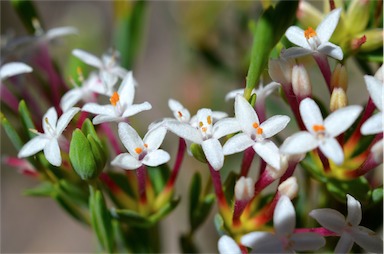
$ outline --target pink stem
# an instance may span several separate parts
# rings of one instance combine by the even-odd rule
[[[145,204],[147,203],[146,188],[146,167],[147,166],[143,165],[136,170],[138,183],[138,189],[140,201],[141,203]]]
[[[268,172],[269,171],[264,170],[264,171],[261,175],[257,182],[255,184],[254,193],[254,197],[255,197],[263,190],[273,182],[277,179],[272,178]]]
[[[310,232],[318,234],[322,236],[338,236],[340,235],[334,232],[329,230],[322,227],[319,228],[304,228],[296,229],[295,228],[294,233],[306,233]]]
[[[239,225],[240,223],[240,217],[247,205],[249,200],[236,200],[234,206],[234,210],[232,219],[233,225]]]
[[[219,208],[220,210],[225,209],[226,209],[229,207],[226,200],[222,187],[220,172],[215,170],[208,162],[209,169],[211,174],[212,181],[214,186],[215,193],[218,201]]]
[[[305,126],[302,120],[299,109],[299,103],[294,93],[293,94],[292,85],[290,84],[286,84],[282,86],[287,100],[290,107],[296,119],[298,126],[301,130],[306,130]]]
[[[314,54],[313,55],[313,56],[315,60],[318,65],[321,72],[326,82],[328,89],[330,93],[332,92],[331,85],[331,75],[332,77],[331,71],[328,60],[326,55],[318,53]]]
[[[8,89],[5,85],[6,84],[1,83],[1,100],[12,110],[16,112],[18,112],[18,105],[19,103],[17,99]]]
[[[244,153],[242,162],[240,175],[243,176],[247,176],[251,165],[252,163],[253,158],[255,154],[254,148],[250,147],[246,149]]]
[[[183,138],[179,138],[179,146],[177,155],[175,163],[173,168],[172,173],[169,179],[165,188],[168,189],[172,189],[173,186],[180,170],[181,165],[183,160],[186,148],[186,143],[184,139]]]

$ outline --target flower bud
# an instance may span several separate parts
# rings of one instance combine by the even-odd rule
[[[200,162],[207,163],[207,159],[206,158],[203,150],[200,144],[192,143],[190,147],[190,150],[194,158],[200,161]]]
[[[345,92],[342,88],[334,88],[332,92],[331,98],[330,101],[330,109],[332,112],[344,107],[348,104],[348,101],[347,96]]]
[[[368,23],[370,14],[369,1],[367,0],[353,0],[349,6],[347,12],[345,16],[345,24],[350,34],[354,34],[363,31],[366,27]]]
[[[303,27],[317,27],[321,22],[323,18],[322,14],[319,10],[309,3],[305,1],[300,1],[296,15],[298,20],[299,20]]]
[[[311,96],[311,83],[307,72],[304,66],[302,65],[295,65],[292,70],[292,85],[293,91],[296,96],[301,99]]]
[[[287,179],[278,186],[278,190],[281,195],[285,195],[289,197],[291,200],[296,197],[296,196],[298,192],[298,185],[296,177],[292,176]]]
[[[236,200],[243,201],[247,201],[251,199],[253,197],[254,193],[254,182],[252,178],[243,176],[236,182],[235,187],[235,196]]]
[[[270,177],[274,179],[277,179],[281,177],[286,171],[288,167],[288,157],[284,155],[280,155],[280,168],[278,169],[274,168],[271,166],[267,164],[266,169],[269,174]]]
[[[288,59],[280,58],[278,59],[270,59],[269,62],[268,66],[269,70],[269,74],[273,81],[277,82],[283,85],[291,84],[292,80],[292,69],[296,62],[292,59]]]
[[[331,81],[331,89],[333,89],[339,87],[346,91],[348,87],[348,77],[347,72],[345,66],[341,64],[337,64],[332,74]]]
[[[364,36],[366,37],[366,42],[361,45],[360,50],[363,52],[369,52],[377,49],[383,46],[383,30],[381,29],[373,29],[371,30],[365,31],[362,33],[357,35],[356,38],[360,38]]]
[[[373,158],[376,163],[382,163],[383,161],[383,139],[381,139],[381,140],[377,142],[373,145],[371,149],[371,153],[373,153]]]

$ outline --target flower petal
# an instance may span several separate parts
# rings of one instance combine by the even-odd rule
[[[319,235],[315,233],[309,232],[307,233],[297,233],[293,234],[290,238],[292,246],[292,249],[296,251],[315,251],[319,249],[324,246],[326,242],[324,238],[320,235]]]
[[[371,98],[375,104],[377,108],[381,111],[383,111],[383,86],[382,82],[374,77],[367,75],[365,75],[364,78],[367,88],[368,91]]]
[[[369,229],[362,226],[359,226],[359,227],[352,231],[351,234],[353,237],[355,242],[360,246],[366,251],[372,253],[382,253],[383,249],[383,241],[376,233]]]
[[[144,111],[149,110],[153,107],[152,106],[149,102],[144,102],[140,104],[135,104],[128,106],[128,108],[123,112],[122,117],[129,117],[138,114],[138,113]]]
[[[316,29],[316,32],[319,38],[322,43],[327,42],[328,42],[332,35],[338,23],[340,17],[341,11],[341,7],[330,12],[323,20],[318,26]]]
[[[10,63],[4,64],[0,69],[0,80],[3,80],[9,77],[14,76],[19,74],[32,72],[32,68],[29,66],[23,63],[19,62],[12,62]]]
[[[60,136],[61,134],[75,115],[80,111],[80,108],[74,107],[68,110],[59,118],[56,129],[57,136]]]
[[[314,51],[310,49],[297,47],[293,47],[286,49],[281,55],[282,57],[288,59],[292,58],[296,58],[312,54],[314,53]]]
[[[327,229],[339,234],[342,232],[345,225],[345,217],[339,212],[333,209],[325,208],[321,208],[323,209],[317,209],[313,210],[309,213],[309,217],[310,216],[316,220],[320,225]]]
[[[245,150],[249,147],[255,144],[255,143],[247,134],[241,133],[232,137],[225,143],[223,147],[223,151],[225,155],[228,155],[241,152]]]
[[[28,157],[37,153],[44,149],[44,148],[47,144],[49,141],[49,139],[44,135],[38,135],[25,144],[21,149],[18,154],[18,157],[21,158]]]
[[[319,142],[319,147],[326,157],[332,160],[335,164],[340,165],[344,162],[344,154],[342,149],[340,145],[336,139],[334,138],[327,138],[322,141]]]
[[[74,49],[72,52],[72,54],[87,64],[98,68],[102,68],[103,65],[100,59],[95,56],[94,55],[82,50],[78,49]]]
[[[214,122],[218,120],[222,119],[228,116],[228,114],[224,112],[218,111],[212,111],[212,117],[214,121]]]
[[[96,125],[107,122],[119,122],[123,120],[124,119],[123,117],[119,117],[106,115],[98,115],[94,117],[92,121],[93,124]]]
[[[326,130],[326,131],[331,137],[335,137],[339,135],[350,127],[355,121],[359,116],[362,110],[362,107],[358,105],[352,105],[354,106],[349,106],[342,108],[339,109],[330,114],[324,121],[324,126]]]
[[[335,248],[334,253],[349,253],[352,247],[354,242],[353,239],[351,235],[347,233],[343,233],[340,238]]]
[[[168,105],[171,110],[174,111],[179,111],[183,109],[185,107],[178,101],[173,99],[169,99],[168,101]]]
[[[163,141],[165,137],[167,130],[165,127],[158,127],[154,129],[152,129],[147,133],[143,139],[144,144],[147,144],[149,150],[155,150],[159,148]]]
[[[124,153],[120,154],[111,161],[111,165],[123,168],[123,169],[132,170],[139,168],[142,164],[141,162],[131,155],[127,153]]]
[[[383,114],[379,113],[377,113],[365,121],[360,130],[362,134],[367,135],[376,134],[382,132],[383,132]]]
[[[279,200],[275,208],[273,216],[274,227],[277,235],[280,237],[285,236],[292,234],[295,228],[296,218],[295,211],[292,203],[288,196],[283,195]]]
[[[64,112],[65,112],[72,107],[82,99],[83,94],[81,89],[79,88],[76,88],[72,89],[63,95],[60,102],[60,106]]]
[[[218,121],[218,122],[214,124],[213,129],[213,137],[217,139],[218,139],[229,134],[237,132],[241,130],[241,127],[238,122],[235,118],[225,118]]]
[[[280,155],[279,150],[275,144],[271,141],[269,140],[265,140],[263,141],[254,143],[253,148],[255,151],[264,161],[275,169],[279,169],[281,168],[280,159]]]
[[[143,148],[144,144],[142,140],[138,134],[135,129],[132,128],[129,124],[122,122],[118,124],[118,132],[120,139],[125,147],[132,156],[136,155],[136,148]]]
[[[118,93],[120,97],[121,103],[124,105],[132,105],[133,103],[135,92],[135,86],[134,88],[135,81],[133,77],[132,72],[128,72],[124,79],[123,80],[119,88]]]
[[[286,154],[296,154],[305,153],[312,150],[318,146],[319,145],[317,139],[310,133],[305,131],[301,131],[287,138],[283,143],[280,148],[281,153]]]
[[[220,254],[241,254],[242,252],[240,248],[236,242],[230,237],[226,235],[224,235],[219,239],[218,244],[218,249]]]
[[[48,109],[48,110],[44,115],[42,121],[42,125],[44,132],[44,133],[48,134],[53,132],[54,130],[51,128],[55,128],[57,123],[57,113],[54,107],[52,107]]]
[[[244,97],[240,95],[237,95],[235,99],[235,103],[234,107],[236,118],[241,126],[243,131],[249,135],[251,135],[255,132],[253,125],[255,123],[259,124],[259,120],[257,115],[254,109]]]
[[[114,106],[110,105],[100,105],[96,103],[87,103],[82,107],[82,111],[84,111],[92,113],[98,115],[102,115],[117,116]]]
[[[317,49],[317,51],[321,53],[332,57],[338,60],[342,60],[343,58],[343,53],[342,49],[338,46],[332,43],[328,42],[323,42]]]
[[[348,216],[347,214],[346,222],[349,223],[354,226],[358,226],[360,224],[362,217],[361,206],[360,202],[353,197],[351,195],[347,194],[347,200]]]
[[[57,139],[54,139],[54,138],[50,140],[44,148],[44,154],[46,158],[49,163],[55,166],[60,166],[62,162],[60,150],[59,145]]]
[[[165,163],[169,161],[170,159],[170,155],[165,151],[161,149],[160,149],[150,152],[143,158],[142,163],[148,166],[155,167]]]
[[[167,129],[175,134],[180,137],[195,143],[200,144],[203,140],[199,131],[195,128],[186,123],[177,122],[175,121],[171,121],[173,122],[168,122],[164,123],[164,125]]]
[[[50,40],[59,37],[72,34],[77,34],[78,32],[78,30],[76,28],[72,27],[57,27],[59,28],[54,28],[47,31],[45,35],[48,40]]]
[[[286,127],[290,120],[291,119],[287,116],[281,115],[276,115],[268,119],[264,122],[260,124],[260,128],[262,128],[263,132],[263,136],[264,138],[268,138],[273,136],[278,133]]]
[[[310,47],[304,35],[304,30],[296,26],[292,26],[288,28],[285,34],[285,35],[289,41],[298,46],[305,49],[310,49]]]
[[[241,243],[245,246],[252,248],[251,254],[252,253],[280,253],[284,252],[284,248],[282,242],[274,235],[268,232],[253,232],[245,235],[241,238]]]
[[[238,95],[242,95],[244,93],[244,89],[238,89],[231,91],[226,94],[225,99],[227,101],[233,99]]]
[[[299,107],[301,116],[304,124],[309,132],[314,133],[313,126],[316,125],[323,125],[323,118],[320,109],[314,100],[310,98],[304,98],[306,99],[302,100]]]
[[[224,158],[223,149],[220,143],[217,139],[212,138],[207,140],[203,141],[201,145],[207,160],[209,163],[216,171],[221,169],[224,163]]]

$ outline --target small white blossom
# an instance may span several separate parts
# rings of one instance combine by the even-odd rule
[[[222,236],[221,236],[218,242],[218,249],[220,254],[242,254],[242,252],[240,248],[233,238],[229,237],[231,236],[224,235]]]
[[[170,155],[165,151],[159,148],[163,141],[166,134],[166,129],[162,127],[150,130],[142,140],[135,130],[128,124],[123,122],[118,124],[118,130],[119,136],[122,142],[129,153],[125,153],[119,154],[116,158],[112,160],[111,164],[128,170],[133,170],[138,168],[144,164],[145,165],[153,167],[158,166],[165,163],[169,161]]]
[[[56,110],[52,106],[46,113],[43,118],[42,123],[44,133],[37,133],[38,135],[25,144],[21,149],[18,154],[18,158],[27,157],[33,155],[42,150],[44,150],[44,154],[49,163],[55,166],[60,166],[62,162],[60,150],[58,141],[62,133],[72,119],[80,110],[79,108],[72,108],[65,113],[58,119]]]
[[[289,197],[282,195],[276,206],[273,217],[275,232],[274,234],[269,232],[254,232],[244,235],[241,239],[241,243],[246,246],[252,248],[251,253],[282,253],[300,251],[315,251],[325,245],[325,241],[323,237],[315,233],[310,232],[306,233],[294,233],[296,217],[294,208]]]
[[[150,103],[146,102],[139,104],[133,104],[134,96],[135,95],[134,80],[131,72],[129,72],[124,79],[121,84],[118,91],[113,93],[110,99],[111,105],[100,105],[96,103],[87,103],[83,106],[82,110],[98,115],[92,120],[93,124],[99,124],[105,122],[118,122],[124,119],[134,115],[142,111],[151,109],[152,107]]]
[[[283,57],[290,58],[294,58],[315,53],[318,53],[328,55],[336,59],[341,60],[343,59],[343,53],[340,47],[330,42],[329,41],[338,23],[340,17],[341,11],[340,7],[330,12],[318,26],[315,31],[310,27],[305,31],[298,27],[294,26],[289,27],[285,34],[289,41],[300,47],[292,47],[284,51]]]
[[[351,249],[354,242],[355,242],[364,249],[369,252],[377,253],[381,253],[383,249],[383,241],[374,232],[367,228],[359,225],[362,218],[361,206],[360,202],[355,199],[351,195],[347,194],[347,202],[348,214],[346,219],[340,212],[333,209],[326,208],[313,210],[308,214],[312,217],[323,227],[340,235],[339,241],[335,249],[335,253],[348,253]]]
[[[267,97],[276,89],[280,87],[280,84],[276,82],[272,82],[268,84],[265,86],[260,82],[259,86],[257,89],[253,89],[252,92],[252,94],[256,94],[256,103],[264,103],[266,98]],[[244,93],[244,89],[237,89],[230,92],[225,96],[225,100],[227,101],[231,99],[235,99],[237,95],[243,95]]]
[[[320,109],[313,99],[307,98],[300,103],[300,114],[305,126],[308,131],[302,131],[298,132],[286,139],[280,148],[281,151],[286,154],[296,154],[305,153],[319,147],[326,157],[334,161],[337,165],[341,165],[344,160],[344,153],[339,143],[335,138],[349,128],[358,117],[363,108],[357,105],[344,107],[333,112],[327,118],[323,120]]]
[[[29,66],[23,63],[19,62],[9,62],[11,63],[4,64],[0,69],[0,80],[5,80],[6,78],[14,76],[19,74],[32,72],[32,68]]]
[[[383,100],[384,96],[383,91],[383,82],[373,76],[365,75],[364,77],[368,92],[373,102],[376,106],[380,112],[375,114],[365,121],[361,128],[361,133],[365,135],[375,134],[383,132]]]

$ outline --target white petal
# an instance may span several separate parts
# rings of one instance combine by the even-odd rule
[[[354,106],[349,106],[342,108],[339,109],[330,114],[324,121],[324,126],[326,130],[326,131],[331,137],[335,137],[339,135],[350,127],[355,121],[359,116],[362,110],[362,107],[358,105],[352,105]]]
[[[94,117],[92,121],[93,124],[96,125],[103,123],[110,122],[119,122],[123,120],[125,118],[120,117],[105,115],[98,115]]]
[[[104,87],[107,87],[108,89],[112,89],[115,85],[117,83],[118,79],[117,75],[111,73],[107,71],[101,70],[100,72],[100,76],[102,81],[104,85]],[[123,96],[122,98],[124,98]]]
[[[280,148],[281,153],[286,154],[296,154],[305,153],[312,150],[318,146],[319,145],[317,139],[310,133],[305,131],[301,131],[287,138],[283,143]]]
[[[82,99],[83,94],[81,89],[79,88],[76,88],[72,89],[63,95],[60,102],[60,106],[64,112],[65,112],[72,107]]]
[[[49,139],[43,135],[38,135],[25,144],[21,149],[18,154],[18,157],[21,158],[27,157],[35,154],[39,152],[44,149],[44,148],[49,141]]]
[[[313,210],[309,213],[309,217],[310,216],[316,220],[320,225],[329,230],[339,234],[342,232],[345,225],[345,217],[339,212],[333,209],[325,208],[321,208],[323,209],[317,209]]]
[[[233,99],[238,95],[242,95],[244,93],[244,89],[235,89],[237,90],[230,91],[230,92],[226,94],[225,99],[227,101],[231,99]]]
[[[128,106],[122,115],[122,117],[129,117],[138,114],[138,113],[144,111],[149,110],[153,107],[152,106],[149,102],[144,102],[140,104],[135,104]]]
[[[296,45],[302,47],[300,48],[310,49],[310,48],[306,39],[304,35],[304,30],[296,26],[292,26],[288,28],[285,34],[285,35],[289,41]]]
[[[237,95],[235,101],[235,105],[234,107],[236,118],[241,126],[243,131],[249,135],[253,134],[255,131],[253,125],[255,123],[259,124],[259,120],[257,115],[254,109],[245,98],[240,95]]]
[[[57,135],[60,136],[61,134],[68,125],[72,119],[80,110],[80,108],[74,107],[65,112],[59,119],[57,124],[56,131]]]
[[[260,124],[260,128],[264,129],[263,130],[263,136],[264,138],[268,138],[273,136],[278,133],[286,127],[290,120],[291,119],[287,116],[280,115],[276,115],[268,119],[264,122]]]
[[[85,51],[78,49],[76,49],[72,51],[72,54],[87,64],[98,68],[102,68],[103,65],[100,59],[92,54],[89,53]]]
[[[223,147],[223,151],[225,155],[228,155],[241,152],[243,151],[254,144],[256,143],[246,134],[242,133],[241,133],[232,137],[225,143]]]
[[[309,232],[307,233],[297,233],[293,234],[290,238],[292,246],[292,249],[296,251],[315,251],[319,249],[324,246],[326,242],[325,241],[324,237],[321,236],[315,233]]]
[[[322,141],[319,142],[319,147],[326,157],[332,160],[335,164],[340,165],[344,162],[344,154],[342,149],[340,145],[336,139],[334,138],[327,138]]]
[[[343,233],[340,238],[335,248],[335,253],[349,253],[352,247],[354,242],[352,237],[351,235],[347,233]]]
[[[78,32],[78,30],[76,28],[72,27],[57,27],[59,28],[54,28],[47,31],[46,35],[45,35],[48,40],[50,40],[54,38],[63,36],[73,34],[77,34]]]
[[[319,38],[322,43],[329,41],[338,23],[340,17],[341,11],[341,7],[330,12],[323,20],[318,26],[316,29],[316,32]]]
[[[219,239],[218,244],[218,249],[220,254],[241,254],[242,252],[240,248],[234,240],[230,237],[226,235],[224,235]]]
[[[378,133],[383,132],[383,114],[379,113],[378,113],[368,118],[361,127],[361,133],[365,135],[377,134]]]
[[[149,150],[155,150],[159,148],[163,141],[167,131],[168,130],[164,127],[159,127],[155,129],[153,129],[147,133],[143,139],[144,144],[147,144]]]
[[[251,254],[252,253],[281,253],[284,251],[284,247],[281,241],[274,235],[268,232],[253,232],[245,235],[241,238],[241,243],[245,246],[252,248]]]
[[[314,53],[314,51],[310,49],[298,47],[292,47],[285,50],[285,51],[281,53],[281,56],[286,59],[302,57],[303,56],[309,55]]]
[[[280,159],[280,155],[279,150],[275,144],[272,141],[266,140],[263,141],[254,143],[253,148],[255,151],[264,161],[275,169],[279,169],[281,168]]]
[[[287,236],[293,233],[293,232],[295,228],[296,217],[294,208],[292,203],[288,196],[283,195],[279,200],[275,208],[273,216],[274,227],[278,236]]]
[[[351,234],[353,237],[355,242],[365,250],[365,251],[373,253],[382,253],[383,251],[383,241],[376,233],[369,229],[361,226],[358,227],[351,232]]]
[[[263,103],[264,103],[265,99],[276,89],[280,87],[280,84],[276,82],[272,82],[263,87],[256,90],[257,97],[256,104]]]
[[[115,66],[111,68],[110,67],[109,72],[117,76],[122,79],[126,78],[124,77],[130,72],[128,71],[122,67],[120,66]],[[137,84],[136,80],[134,80],[134,81],[134,85],[136,88]]]
[[[218,111],[212,111],[212,117],[214,121],[216,121],[224,118],[228,116],[228,114],[224,112]]]
[[[135,93],[134,80],[132,73],[133,72],[128,72],[126,76],[123,80],[119,88],[118,93],[120,97],[120,101],[125,105],[132,105],[134,100]]]
[[[173,111],[179,111],[183,109],[185,107],[178,101],[173,99],[169,99],[168,101],[168,105],[172,112]]]
[[[123,168],[129,170],[133,170],[139,168],[142,164],[141,162],[134,157],[127,153],[124,153],[120,154],[111,161],[111,165]]]
[[[342,49],[338,46],[332,43],[328,42],[323,42],[317,49],[317,51],[321,53],[332,57],[338,60],[342,60],[343,58],[343,53]]]
[[[221,169],[224,163],[224,158],[223,149],[220,143],[217,139],[211,139],[203,141],[201,145],[207,160],[210,164],[216,171]]]
[[[166,151],[159,149],[160,150],[156,150],[149,153],[143,158],[142,163],[148,166],[155,167],[165,163],[169,161],[170,160],[170,156]]]
[[[118,131],[120,139],[121,140],[123,144],[131,155],[136,155],[136,153],[135,149],[138,148],[143,148],[144,144],[142,140],[138,134],[135,129],[132,128],[129,124],[122,122],[118,124]]]
[[[360,224],[362,217],[361,206],[360,202],[353,197],[351,195],[347,194],[347,200],[348,214],[346,220],[349,223],[354,226],[358,226]]]
[[[48,134],[53,132],[51,131],[55,131],[51,128],[55,128],[57,123],[57,113],[54,107],[50,107],[43,117],[42,121],[42,125],[44,132],[44,133]],[[48,124],[47,122],[48,120]]]
[[[100,105],[96,103],[87,103],[82,107],[82,111],[84,111],[92,113],[98,115],[102,115],[117,116],[114,106],[110,105]]]
[[[32,68],[29,66],[23,63],[19,62],[12,62],[10,63],[4,64],[0,69],[0,80],[3,80],[9,77],[14,76],[19,74],[32,72]]]
[[[226,118],[218,121],[213,127],[213,137],[217,139],[218,139],[229,134],[237,132],[241,130],[241,128],[238,122],[235,118]]]
[[[368,91],[371,98],[375,104],[377,108],[381,111],[383,111],[383,83],[379,80],[374,77],[367,75],[365,75],[364,78],[367,88]]]
[[[185,139],[195,143],[199,144],[203,141],[200,132],[195,128],[186,123],[176,122],[168,122],[163,125],[169,130],[174,133],[178,136]]]
[[[51,139],[44,148],[44,154],[46,158],[49,163],[55,166],[60,166],[62,162],[60,150],[59,145],[57,139]]]
[[[305,125],[307,130],[312,133],[314,132],[313,127],[315,125],[323,125],[323,118],[320,109],[316,103],[315,101],[310,98],[307,98],[302,101],[301,102],[299,107],[301,116],[304,124]]]

